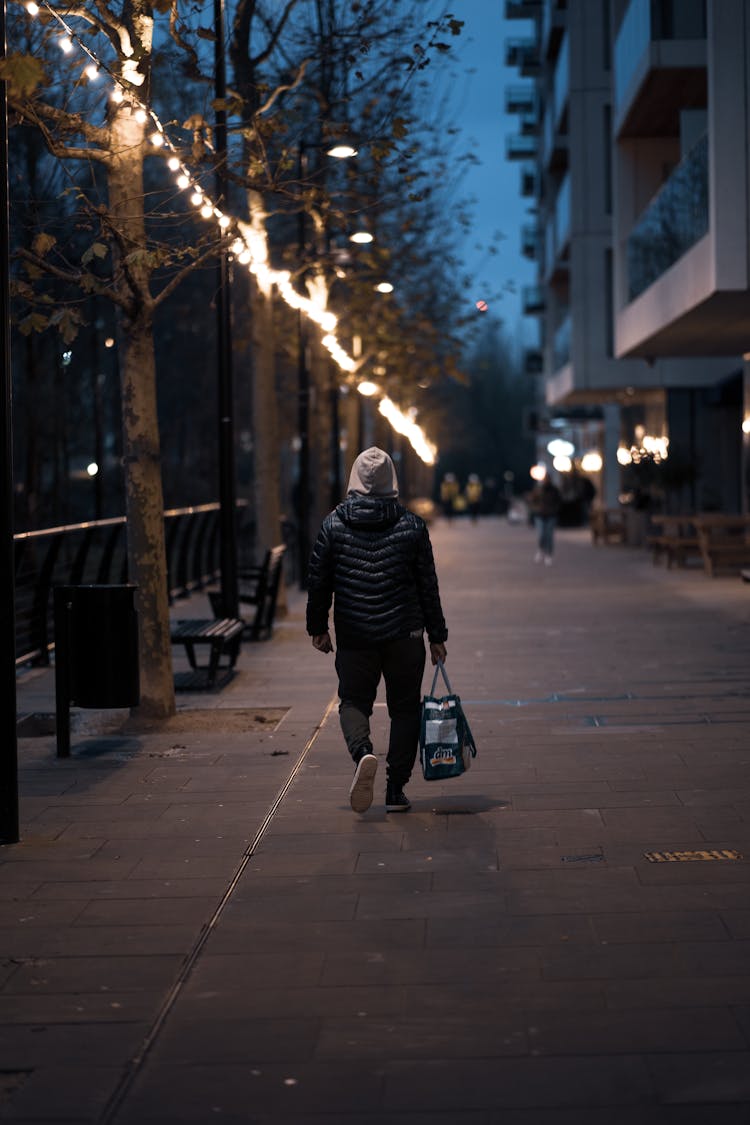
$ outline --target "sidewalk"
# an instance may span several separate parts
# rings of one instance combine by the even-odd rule
[[[179,695],[180,714],[166,730],[92,732],[104,716],[85,712],[68,761],[57,761],[53,736],[21,739],[23,841],[0,852],[0,1121],[49,1123],[327,1125],[749,1125],[750,1099],[750,588],[739,580],[653,567],[647,554],[621,547],[592,547],[585,531],[560,531],[554,567],[534,566],[532,530],[496,520],[434,524],[432,533],[449,633],[448,670],[469,714],[480,755],[467,777],[442,785],[411,779],[412,812],[385,816],[381,772],[372,809],[360,818],[347,807],[350,767],[337,729],[333,660],[310,649],[298,594],[270,643],[243,646],[238,675],[220,694]],[[19,679],[19,712],[53,712],[51,674],[32,670]],[[650,863],[645,852],[713,852],[748,856]],[[373,718],[378,750],[383,751],[388,716],[380,703]],[[178,608],[178,616],[201,616],[197,599]]]

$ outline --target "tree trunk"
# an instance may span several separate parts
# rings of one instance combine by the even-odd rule
[[[112,220],[122,239],[115,268],[120,272],[120,291],[128,300],[128,309],[119,315],[119,363],[121,383],[129,577],[138,587],[137,600],[140,630],[141,711],[153,717],[167,717],[175,712],[170,637],[159,430],[158,426],[152,304],[149,287],[151,268],[145,257],[146,237],[143,204],[143,128],[126,109],[115,112],[111,124],[111,158],[108,164],[109,206]]]

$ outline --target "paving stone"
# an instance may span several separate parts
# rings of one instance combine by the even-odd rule
[[[0,991],[1,996],[40,996],[89,993],[116,994],[127,992],[157,992],[163,982],[175,977],[181,963],[181,958],[146,956],[119,957],[102,955],[85,957],[33,958],[29,962],[20,964],[12,977]]]
[[[661,1102],[674,1104],[740,1102],[747,1106],[750,1101],[750,1051],[725,1053],[720,1051],[698,1054],[690,1053],[649,1057],[648,1064]]]
[[[351,771],[334,710],[317,729],[335,687],[332,662],[312,659],[302,623],[303,598],[295,591],[270,645],[244,647],[238,676],[220,695],[190,697],[187,706],[211,710],[211,734],[81,739],[70,762],[55,762],[53,739],[26,739],[24,845],[0,850],[0,894],[16,906],[43,905],[48,919],[0,928],[0,997],[18,1048],[3,1065],[19,1071],[61,1058],[70,1073],[66,1094],[55,1101],[48,1076],[36,1075],[17,1120],[94,1121],[168,994],[175,1000],[117,1116],[117,1125],[223,1120],[245,1125],[438,1125],[704,1125],[748,1125],[742,1080],[750,1039],[750,890],[746,864],[647,864],[644,850],[742,847],[750,841],[746,623],[750,608],[744,591],[691,574],[658,571],[632,550],[591,551],[587,533],[560,529],[558,565],[542,579],[528,564],[534,533],[492,520],[480,522],[467,556],[465,526],[435,524],[434,538],[448,623],[461,621],[461,639],[450,646],[451,668],[480,744],[477,767],[453,785],[411,781],[412,813],[398,818],[385,814],[380,790],[369,813],[356,817],[347,806]],[[249,736],[221,730],[221,708],[291,706],[276,732]],[[373,733],[383,766],[387,716],[381,691],[373,714]],[[97,1074],[87,1102],[87,1068],[61,1040],[67,1030]],[[640,658],[635,663],[620,638],[638,622]],[[50,675],[31,678],[36,700],[53,698]],[[295,764],[301,766],[268,825],[265,818]],[[171,994],[177,971],[195,949],[191,975]],[[209,933],[203,928],[229,893]]]

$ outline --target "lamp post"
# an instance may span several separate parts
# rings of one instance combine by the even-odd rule
[[[309,431],[310,405],[310,375],[307,359],[307,334],[306,319],[300,309],[298,315],[298,461],[297,502],[298,532],[297,536],[299,587],[304,590],[307,585],[307,573],[310,550],[310,454]],[[305,210],[302,194],[303,178],[307,170],[307,150],[312,149],[324,149],[327,155],[337,159],[345,159],[357,155],[357,150],[348,144],[319,144],[299,141],[297,153],[297,176],[299,185],[300,201],[297,235],[297,255],[301,268],[302,285],[304,289],[305,235]],[[336,383],[331,417],[336,419],[331,428],[335,433],[336,449],[332,479],[332,492],[336,488],[336,503],[340,497],[341,481],[339,465],[338,387]],[[333,397],[334,387],[330,390]]]
[[[12,392],[12,377],[10,359],[9,239],[7,98],[5,82],[0,82],[0,365],[2,372],[2,389],[3,407],[0,437],[0,456],[2,479],[2,496],[0,500],[0,533],[3,581],[0,585],[0,715],[0,844],[16,843],[19,837],[17,738],[16,725],[15,618],[15,594],[13,528]],[[0,6],[0,48],[4,60],[6,54],[5,1]]]
[[[238,617],[238,604],[235,455],[234,450],[234,402],[232,362],[230,285],[228,252],[222,248],[217,269],[216,314],[218,374],[218,442],[220,555],[222,612],[225,616]],[[215,93],[217,105],[215,113],[215,128],[217,161],[216,180],[217,197],[224,207],[227,202],[227,125],[224,105],[226,97],[226,78],[224,32],[224,0],[214,0],[215,48]]]

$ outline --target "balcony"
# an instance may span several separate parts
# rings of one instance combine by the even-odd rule
[[[705,135],[680,162],[631,231],[627,241],[628,299],[632,301],[655,281],[698,241],[708,231],[708,139]]]
[[[538,41],[533,38],[511,39],[505,42],[506,66],[518,69],[523,77],[536,77],[540,72],[540,51]]]
[[[524,350],[523,361],[523,370],[525,375],[539,375],[543,373],[544,366],[543,359],[543,351],[539,348],[528,348]]]
[[[549,217],[545,233],[545,245],[544,276],[549,280],[561,275],[567,268],[571,226],[570,177],[568,173],[562,181],[558,189],[552,213]]]
[[[509,20],[516,19],[531,19],[535,17],[541,8],[542,0],[506,0],[505,5],[505,18]]]
[[[631,0],[616,39],[614,57],[615,114],[618,136],[677,136],[679,111],[686,108],[701,108],[706,106],[706,0]]]
[[[520,191],[520,195],[525,198],[535,198],[537,191],[537,175],[535,163],[526,163],[521,167]]]
[[[554,334],[553,341],[553,370],[558,371],[569,363],[571,352],[572,322],[569,313],[560,323]]]
[[[535,285],[530,286],[524,286],[522,290],[522,309],[523,315],[530,316],[535,316],[542,315],[546,310],[546,292],[543,286]]]
[[[509,114],[519,114],[525,117],[532,116],[538,116],[538,98],[536,90],[532,83],[522,85],[513,85],[506,88],[505,93],[505,111]]]
[[[506,137],[506,159],[511,160],[522,160],[526,161],[536,156],[537,152],[537,141],[535,135],[523,135],[510,136]]]
[[[524,224],[521,228],[521,252],[523,256],[531,260],[536,260],[538,259],[541,242],[541,234],[539,224]]]

